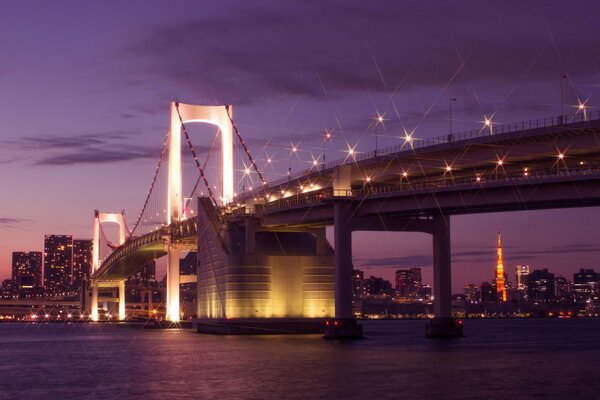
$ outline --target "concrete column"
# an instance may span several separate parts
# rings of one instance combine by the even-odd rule
[[[245,218],[245,254],[248,255],[254,254],[256,245],[255,235],[256,229],[255,230],[256,225],[255,221],[251,218]]]
[[[320,229],[315,229],[312,231],[315,235],[316,245],[316,255],[320,256],[322,255],[326,255],[327,253],[328,245],[327,247],[326,229],[324,228],[318,228]]]
[[[119,314],[118,316],[121,321],[125,320],[126,315],[125,308],[125,280],[121,280],[120,282],[119,280]]]
[[[353,317],[352,310],[352,272],[353,268],[352,261],[352,233],[350,227],[350,222],[353,212],[352,203],[341,201],[334,203],[334,235],[335,257],[335,317],[339,319]]]
[[[99,318],[98,313],[98,285],[97,281],[93,280],[91,282],[92,289],[91,310],[91,319],[94,321],[98,321]]]
[[[437,318],[452,318],[452,300],[451,277],[451,250],[450,227],[450,217],[440,215],[435,217],[433,236],[433,276],[434,280],[433,284],[435,317]]]
[[[152,296],[153,298],[153,291],[151,288],[147,291],[148,301],[148,316],[151,317],[154,315],[153,301]]]
[[[180,304],[179,306],[180,288],[179,282],[180,272],[179,263],[180,259],[179,250],[173,247],[169,244],[168,252],[167,271],[167,304],[166,317],[168,321],[177,322],[180,320]]]

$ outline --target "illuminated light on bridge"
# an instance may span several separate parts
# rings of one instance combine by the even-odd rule
[[[492,135],[493,135],[493,126],[492,117],[488,118],[488,117],[484,115],[484,120],[482,121],[484,125],[482,129],[488,128],[489,130],[489,134]]]
[[[404,140],[403,146],[404,145],[408,144],[412,149],[413,147],[413,143],[414,139],[413,137],[414,131],[410,132],[410,133],[404,129],[404,136],[400,138]]]
[[[582,112],[584,121],[587,121],[587,108],[586,104],[588,100],[587,98],[583,103],[580,99],[578,99],[577,112]]]

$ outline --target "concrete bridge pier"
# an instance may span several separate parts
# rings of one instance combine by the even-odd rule
[[[119,300],[119,308],[118,317],[120,321],[124,321],[126,317],[125,308],[126,304],[125,303],[125,280],[120,280],[118,284]]]
[[[452,312],[451,269],[451,248],[450,219],[449,215],[435,215],[432,221],[433,255],[433,271],[434,313],[434,319],[427,322],[426,329],[426,337],[433,338],[454,338],[463,336],[463,330],[462,321],[453,319]]]
[[[358,325],[352,313],[352,274],[353,270],[352,255],[352,229],[351,222],[354,211],[354,207],[352,201],[337,200],[334,204],[334,236],[335,258],[335,319],[326,321],[325,334],[325,338],[330,339],[357,339],[363,337],[362,325]]]
[[[92,285],[92,289],[91,310],[91,317],[92,321],[97,321],[99,320],[98,309],[98,284],[96,280],[92,280],[91,285]]]
[[[168,246],[167,283],[166,319],[172,322],[179,322],[180,318],[180,300],[179,302],[180,294],[180,251],[169,243]]]

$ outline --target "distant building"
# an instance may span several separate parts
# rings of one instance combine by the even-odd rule
[[[585,269],[581,268],[578,273],[574,273],[573,286],[575,296],[578,301],[585,301],[592,298],[593,296],[598,294],[599,282],[598,274],[596,273],[594,269]]]
[[[73,240],[71,235],[46,235],[44,242],[44,287],[51,290],[58,290],[63,288],[71,283],[73,255]]]
[[[515,267],[516,271],[516,290],[524,292],[527,292],[527,278],[530,272],[529,265],[518,265]]]
[[[546,269],[534,270],[528,277],[528,296],[529,300],[539,302],[549,302],[554,299],[555,289],[555,276]]]
[[[427,302],[431,301],[432,297],[432,287],[429,285],[424,285],[419,288],[417,292],[416,299],[414,300],[421,302],[421,301],[426,302]]]
[[[397,270],[395,275],[396,281],[395,287],[401,297],[405,298],[414,299],[417,297],[419,290],[423,287],[422,280],[422,275],[421,268],[412,268],[404,270]]]
[[[570,284],[565,277],[559,276],[555,278],[555,300],[560,301],[567,301],[571,296]]]
[[[480,293],[479,286],[475,284],[471,283],[470,284],[466,284],[464,287],[463,294],[464,292],[466,302],[471,303],[476,303],[480,301]]]
[[[80,286],[82,281],[90,277],[92,264],[93,245],[93,241],[88,239],[75,239],[73,242],[73,253],[72,284],[76,286]]]
[[[367,293],[364,277],[364,272],[360,270],[356,269],[353,272],[353,297],[360,298],[364,297]]]
[[[392,295],[392,286],[390,282],[380,277],[370,276],[366,281],[366,285],[368,289],[368,293],[372,295]]]
[[[13,252],[12,257],[12,279],[19,288],[25,288],[29,289],[41,286],[42,270],[42,252]]]
[[[24,275],[28,273],[28,263],[29,265],[28,254],[25,252],[12,252],[12,281],[18,282],[20,276]]]
[[[479,288],[480,298],[480,302],[483,303],[496,302],[497,300],[497,293],[496,289],[493,285],[488,282],[482,282]]]

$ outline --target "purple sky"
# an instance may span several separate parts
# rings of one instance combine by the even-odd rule
[[[384,128],[379,132],[380,146],[399,143],[403,128],[414,130],[417,138],[442,135],[449,131],[448,98],[454,96],[454,131],[480,128],[484,113],[499,124],[560,114],[560,77],[564,71],[564,112],[574,112],[579,98],[593,108],[600,103],[600,39],[596,22],[600,4],[593,1],[506,1],[500,2],[462,1],[459,6],[445,1],[359,1],[283,2],[279,1],[155,2],[147,1],[110,2],[3,2],[0,23],[0,278],[9,277],[11,251],[42,250],[44,233],[65,233],[91,238],[93,210],[114,211],[124,209],[133,220],[143,203],[169,122],[168,106],[171,99],[198,104],[233,103],[235,121],[261,163],[270,155],[275,165],[268,173],[271,180],[288,170],[290,144],[299,145],[299,155],[290,162],[294,171],[310,166],[311,158],[320,156],[324,129],[333,131],[333,141],[326,146],[327,160],[343,157],[348,142],[362,152],[374,148],[374,116],[385,114]],[[495,234],[500,224],[503,234],[506,263],[512,279],[517,262],[545,268],[570,276],[579,267],[598,267],[600,214],[596,208],[453,217],[454,289],[458,290],[465,283],[492,279],[495,262]],[[355,234],[355,264],[371,273],[388,277],[396,267],[423,266],[426,281],[431,279],[431,240],[426,234],[385,233]],[[194,128],[196,146],[210,146],[212,129]]]

